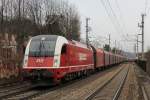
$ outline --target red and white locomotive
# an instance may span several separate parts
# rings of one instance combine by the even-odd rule
[[[33,37],[32,37],[28,44],[27,45],[25,53],[23,66],[24,76],[26,78],[28,78],[33,81],[41,80],[45,81],[49,81],[60,82],[60,80],[64,79],[69,80],[73,78],[88,74],[96,69],[100,69],[108,66],[111,65],[123,62],[126,58],[120,55],[113,54],[109,52],[107,52],[101,49],[98,49],[92,46],[87,47],[86,45],[76,41],[71,41],[61,36],[53,35],[41,35]]]

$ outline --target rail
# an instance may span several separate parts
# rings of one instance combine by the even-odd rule
[[[115,94],[113,98],[113,100],[118,100],[120,94],[123,87],[128,74],[129,70],[129,69],[128,67],[128,71],[127,71],[125,76],[124,76],[120,85]]]
[[[99,88],[86,97],[85,100],[92,100],[92,97],[93,99],[96,95],[97,94],[106,86],[120,73],[124,68],[121,68],[117,73],[106,82]]]

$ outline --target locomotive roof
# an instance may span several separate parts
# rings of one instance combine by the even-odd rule
[[[57,40],[58,36],[59,35],[40,35],[32,37],[32,40]]]
[[[89,46],[88,48],[86,44],[73,40],[72,40],[68,42],[72,45],[73,45],[86,49],[91,49],[91,50],[93,49]]]
[[[37,41],[41,40],[45,40],[48,41],[49,40],[54,41],[58,39],[58,37],[62,37],[63,36],[53,35],[40,35],[32,37],[32,40],[39,40]],[[83,48],[90,49],[92,48],[87,48],[87,45],[74,40],[68,41],[70,40],[68,40],[64,37],[62,38],[66,39],[69,43],[70,44]]]

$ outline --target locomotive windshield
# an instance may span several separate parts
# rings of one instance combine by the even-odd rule
[[[39,38],[41,39],[33,39],[30,44],[29,51],[29,56],[36,57],[50,57],[54,56],[54,54],[56,42],[57,39],[53,39],[55,38],[48,40],[50,39],[47,39],[43,38],[45,39]]]

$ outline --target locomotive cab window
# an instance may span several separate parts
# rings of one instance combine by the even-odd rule
[[[33,39],[30,44],[29,51],[29,56],[36,57],[53,57],[54,55],[56,43],[57,38],[49,39],[41,40],[41,38],[37,38],[39,39]]]

